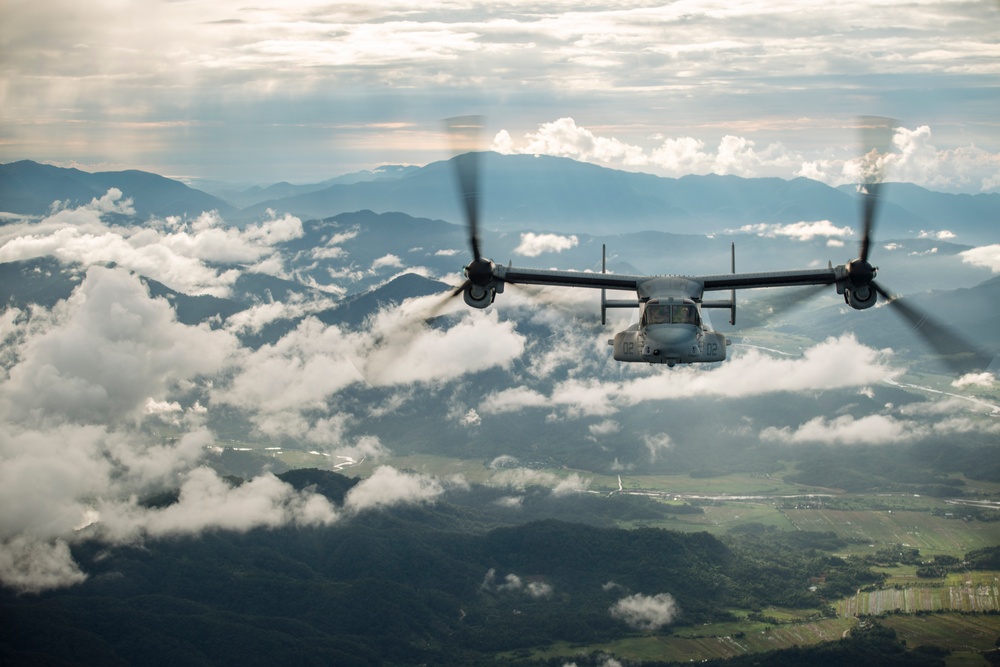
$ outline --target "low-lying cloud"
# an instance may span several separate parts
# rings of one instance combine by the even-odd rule
[[[613,618],[620,620],[635,629],[648,632],[654,632],[672,623],[680,611],[673,597],[668,592],[649,596],[638,594],[631,595],[617,601],[609,610]]]
[[[748,233],[766,237],[785,237],[800,241],[811,241],[817,238],[824,238],[835,240],[852,236],[854,232],[850,226],[838,227],[828,220],[808,222],[804,221],[787,224],[776,224],[761,223],[743,226],[737,231],[741,233]]]
[[[103,197],[78,208],[59,210],[39,221],[17,223],[0,227],[0,263],[52,255],[66,263],[79,263],[85,266],[113,263],[155,280],[184,293],[226,296],[239,273],[232,269],[220,270],[212,265],[238,263],[280,275],[282,263],[275,260],[274,245],[301,237],[303,233],[301,220],[289,215],[269,219],[242,229],[225,225],[216,212],[206,212],[193,219],[174,217],[151,220],[140,226],[105,224],[102,214],[129,210],[119,201],[123,193],[113,188]]]
[[[797,358],[779,358],[753,348],[738,354],[720,366],[710,369],[693,366],[661,370],[645,376],[615,381],[573,378],[557,383],[548,396],[528,388],[510,388],[491,394],[486,401],[496,413],[506,413],[534,407],[561,409],[571,416],[608,416],[627,406],[643,402],[709,396],[734,398],[772,393],[835,389],[876,383],[894,372],[887,364],[888,355],[860,344],[854,336],[848,334],[814,345]]]
[[[507,574],[502,580],[498,582],[495,568],[490,568],[485,576],[481,587],[486,590],[502,593],[521,593],[535,599],[550,598],[554,591],[553,586],[545,581],[537,578],[533,578],[526,581],[519,575],[512,573]]]
[[[976,247],[966,251],[961,252],[959,255],[965,263],[989,269],[992,273],[996,274],[1000,273],[1000,244],[992,244],[992,245]]]

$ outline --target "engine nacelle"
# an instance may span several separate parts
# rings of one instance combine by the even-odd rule
[[[609,342],[613,347],[613,358],[618,361],[637,362],[643,361],[642,350],[642,341],[637,328],[619,332]]]
[[[483,309],[492,304],[496,294],[496,290],[492,288],[483,288],[471,283],[463,289],[463,297],[466,304],[474,308]]]
[[[853,308],[859,310],[870,308],[876,304],[877,300],[877,291],[870,286],[859,288],[846,288],[844,292],[845,301]]]

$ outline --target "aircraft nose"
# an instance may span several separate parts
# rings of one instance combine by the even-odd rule
[[[671,326],[646,329],[647,345],[662,347],[669,347],[681,344],[687,344],[693,337],[692,332],[684,328]]]
[[[645,343],[643,347],[643,358],[651,362],[664,362],[671,366],[677,362],[690,356],[695,342],[695,334],[685,327],[666,326],[647,329]]]

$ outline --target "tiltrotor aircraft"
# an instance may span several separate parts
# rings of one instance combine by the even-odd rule
[[[459,153],[452,161],[463,201],[473,260],[464,268],[465,281],[452,295],[462,294],[467,305],[481,309],[488,307],[507,285],[584,287],[601,290],[601,322],[605,325],[607,308],[639,308],[639,321],[608,340],[617,361],[673,365],[726,360],[728,339],[705,324],[703,309],[729,309],[731,324],[735,324],[736,290],[778,287],[831,286],[857,311],[873,307],[880,296],[917,331],[956,373],[986,367],[991,359],[921,311],[897,297],[875,280],[879,270],[869,261],[881,182],[884,149],[875,148],[864,157],[868,175],[859,186],[862,203],[862,232],[859,256],[844,264],[821,269],[747,273],[736,273],[734,248],[731,273],[700,276],[666,275],[624,275],[608,273],[602,256],[602,273],[522,268],[497,264],[481,254],[479,235],[478,152]],[[869,140],[877,141],[887,149],[894,127],[888,119],[862,118]],[[466,140],[482,126],[479,117],[459,117],[446,121],[454,142]],[[609,300],[606,296],[608,290],[634,293],[636,298]],[[728,291],[728,299],[706,299],[706,294]]]

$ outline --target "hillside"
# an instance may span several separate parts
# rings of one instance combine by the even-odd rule
[[[234,213],[236,209],[218,198],[188,187],[178,181],[147,172],[135,170],[90,173],[77,169],[40,164],[29,160],[0,164],[0,211],[28,215],[41,215],[47,212],[56,200],[67,206],[81,205],[104,196],[110,188],[116,188],[132,201],[136,216],[143,220],[151,216],[164,217],[174,215],[195,216],[205,211],[217,211],[224,216]]]
[[[653,631],[670,626],[690,627],[732,617],[728,609],[774,604],[815,607],[822,598],[805,590],[805,582],[831,566],[809,555],[815,544],[837,545],[828,535],[816,534],[812,540],[762,542],[749,535],[718,539],[703,533],[687,535],[652,529],[628,530],[529,518],[563,510],[587,516],[608,500],[584,497],[555,498],[536,488],[537,502],[526,504],[518,526],[499,527],[511,514],[496,510],[496,492],[476,488],[434,507],[368,512],[322,530],[259,530],[244,534],[221,532],[197,538],[164,539],[107,553],[96,543],[83,543],[75,550],[92,574],[81,586],[40,596],[15,596],[1,592],[0,655],[12,662],[31,660],[72,664],[272,664],[276,663],[437,665],[504,664],[497,653],[558,641],[591,643],[630,633],[629,621],[608,613],[616,601],[636,595],[670,601],[663,616],[648,621]],[[284,474],[298,484],[316,484],[335,502],[351,492],[352,482],[333,473]],[[609,519],[662,514],[664,508],[651,500],[621,497]],[[868,569],[843,566],[841,583],[827,585],[829,595],[876,579]]]

